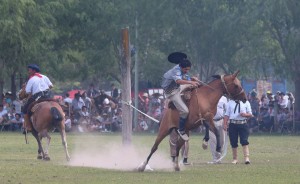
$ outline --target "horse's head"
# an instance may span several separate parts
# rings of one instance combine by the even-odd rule
[[[25,89],[26,85],[27,84],[23,84],[22,87],[18,93],[18,95],[17,95],[20,100],[22,100],[28,97],[28,94],[27,94]]]
[[[245,92],[242,86],[240,81],[237,77],[237,76],[239,73],[239,71],[238,71],[231,75],[221,76],[221,80],[224,88],[224,92],[222,92],[230,98],[234,100],[239,100],[245,103],[247,99],[246,93]]]

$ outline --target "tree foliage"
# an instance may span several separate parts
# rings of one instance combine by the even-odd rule
[[[20,73],[25,74],[27,63],[37,63],[41,65],[42,71],[50,76],[54,81],[68,83],[83,81],[99,83],[108,80],[120,81],[120,51],[121,29],[129,26],[131,43],[137,49],[138,57],[139,71],[132,71],[132,73],[138,72],[140,80],[151,82],[155,86],[159,86],[163,72],[172,66],[166,59],[169,53],[176,51],[181,51],[187,53],[194,66],[193,73],[198,74],[204,80],[208,79],[210,75],[217,73],[230,73],[239,69],[242,75],[254,78],[284,77],[294,81],[298,96],[300,95],[299,78],[300,64],[300,33],[299,29],[300,3],[296,0],[190,0],[131,0],[127,1],[117,0],[108,1],[90,0],[1,0],[0,5],[0,79],[0,91],[9,83],[7,79],[11,76]],[[134,58],[132,64],[136,64]]]

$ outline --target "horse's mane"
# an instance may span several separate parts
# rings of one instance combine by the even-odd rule
[[[209,79],[211,79],[206,82],[207,84],[213,82],[213,81],[221,79],[221,76],[217,74],[216,75],[212,75]]]

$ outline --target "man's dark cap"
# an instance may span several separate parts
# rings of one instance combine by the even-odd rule
[[[37,71],[35,72],[40,72],[40,69],[38,65],[34,64],[29,64],[27,67],[31,69]]]

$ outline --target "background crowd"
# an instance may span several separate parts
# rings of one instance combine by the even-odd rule
[[[280,132],[287,130],[288,131],[292,131],[295,122],[297,122],[300,120],[300,116],[299,112],[294,111],[295,99],[294,95],[290,92],[285,93],[278,90],[274,95],[272,92],[268,91],[259,98],[254,88],[249,94],[248,98],[252,108],[252,112],[254,117],[249,119],[250,132],[262,131],[267,132],[277,131]],[[297,123],[296,126],[300,126]],[[294,127],[297,128],[299,127]]]
[[[122,104],[120,91],[112,83],[110,91],[97,90],[92,83],[87,90],[79,90],[72,99],[68,92],[61,98],[57,99],[65,111],[65,121],[66,131],[89,132],[114,132],[121,131],[122,125]],[[248,123],[250,128],[250,132],[273,132],[292,131],[295,122],[300,122],[300,113],[294,111],[294,106],[295,98],[291,92],[286,93],[278,91],[274,94],[268,91],[259,98],[254,88],[248,95],[248,99],[251,105],[254,117],[249,119]],[[1,131],[21,131],[23,124],[23,117],[21,110],[23,103],[19,99],[14,99],[11,92],[6,92],[3,96],[3,101],[0,105],[0,123]],[[154,93],[150,95],[147,91],[138,95],[138,107],[141,111],[155,119],[160,120],[164,111],[165,106],[165,99],[163,95],[159,93]],[[147,132],[156,133],[159,127],[159,123],[155,122],[139,112],[136,123],[133,122],[134,131],[139,132]]]

